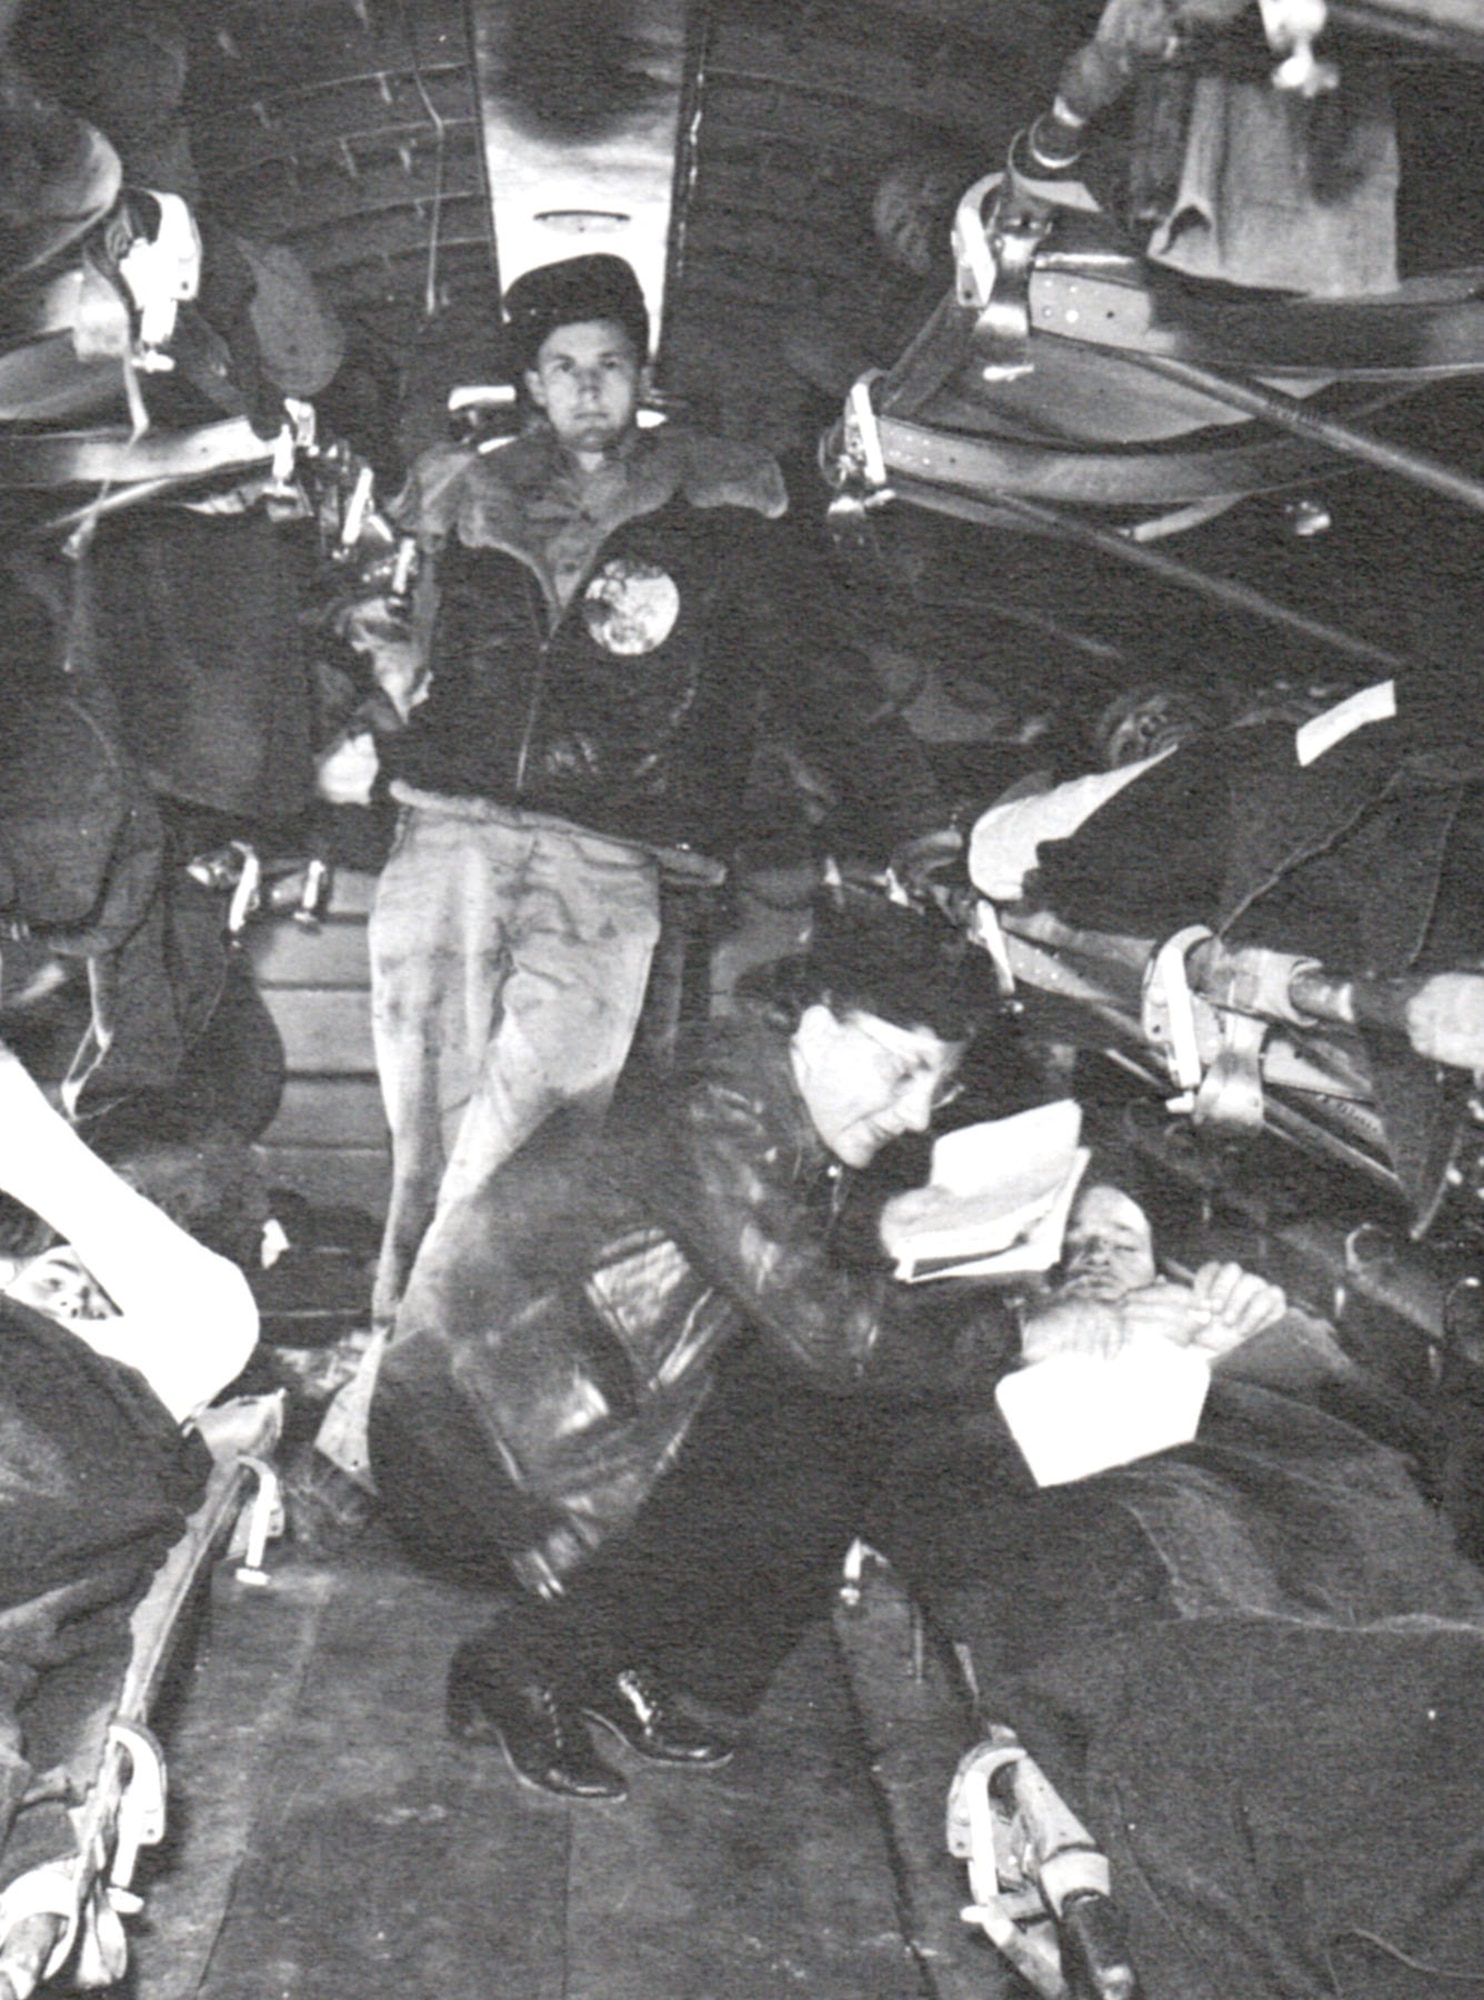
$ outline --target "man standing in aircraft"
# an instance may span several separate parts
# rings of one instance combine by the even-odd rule
[[[390,1326],[415,1258],[439,1256],[436,1214],[482,1185],[558,1105],[602,1113],[636,1031],[658,931],[662,873],[721,874],[764,702],[883,831],[880,858],[943,842],[941,801],[913,742],[861,662],[820,632],[820,605],[784,516],[788,496],[776,461],[749,444],[636,422],[647,384],[648,316],[639,284],[623,259],[589,254],[525,273],[505,297],[511,355],[534,415],[526,433],[495,451],[437,448],[419,460],[402,516],[423,549],[427,691],[383,753],[402,812],[394,850],[381,880],[370,927],[376,1052],[393,1139],[393,1191],[377,1286],[376,1321]]]

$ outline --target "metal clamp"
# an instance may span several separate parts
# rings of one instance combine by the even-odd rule
[[[990,899],[981,896],[976,901],[967,929],[969,939],[985,950],[994,967],[998,990],[1002,998],[1010,998],[1016,994],[1016,980],[1007,942],[994,905]]]
[[[239,1521],[234,1551],[241,1556],[235,1575],[238,1582],[257,1588],[265,1587],[270,1580],[263,1563],[267,1542],[283,1533],[285,1522],[281,1483],[277,1472],[265,1459],[245,1454],[239,1463],[257,1476],[257,1484],[253,1497]]]
[[[1141,1003],[1141,1026],[1151,1044],[1163,1050],[1179,1094],[1166,1105],[1171,1111],[1192,1112],[1204,1071],[1196,1022],[1195,1001],[1187,978],[1186,959],[1190,949],[1213,936],[1205,925],[1190,925],[1176,933],[1159,948],[1146,968]]]
[[[878,491],[886,487],[888,476],[877,416],[871,397],[871,385],[879,371],[871,371],[854,381],[849,394],[847,411],[848,431],[847,444],[859,464],[869,487]]]
[[[1030,373],[1030,285],[1035,256],[1052,228],[1053,212],[1038,202],[1011,200],[1013,177],[998,174],[986,177],[969,188],[956,213],[952,237],[957,270],[956,294],[960,304],[974,307],[979,315],[973,334],[984,380],[995,382],[1015,379]],[[984,199],[993,191],[995,198],[987,219],[983,214]]]
[[[114,1850],[109,1875],[109,1899],[121,1914],[130,1914],[142,1906],[142,1900],[132,1895],[129,1889],[140,1848],[159,1844],[166,1830],[167,1776],[164,1754],[154,1734],[143,1724],[115,1719],[109,1727],[109,1742],[124,1751],[129,1767],[117,1810]]]
[[[1334,63],[1316,59],[1312,45],[1327,24],[1326,0],[1257,0],[1268,45],[1283,58],[1271,79],[1277,88],[1297,92],[1306,98],[1337,88],[1340,73]]]
[[[990,251],[983,213],[984,204],[990,193],[997,193],[1004,181],[1004,174],[996,172],[975,182],[961,198],[952,227],[952,239],[956,268],[956,296],[960,304],[982,311],[989,305],[997,275],[996,265]]]
[[[862,1539],[856,1538],[847,1550],[843,1561],[839,1596],[842,1604],[851,1609],[858,1608],[862,1600],[862,1592],[867,1546]]]
[[[1260,1017],[1230,1012],[1219,1013],[1220,1046],[1196,1093],[1192,1113],[1194,1123],[1215,1125],[1229,1130],[1253,1133],[1263,1130],[1265,1115],[1261,1060],[1269,1024]]]
[[[975,1922],[1044,2000],[1062,2000],[1068,1989],[1058,1926],[1064,1914],[1095,1899],[1110,1909],[1110,1866],[1102,1853],[1010,1729],[999,1727],[960,1762],[950,1789],[946,1828],[949,1851],[967,1862],[974,1902],[961,1912],[966,1921]],[[1128,1970],[1122,1963],[1112,1969],[1120,1982]]]

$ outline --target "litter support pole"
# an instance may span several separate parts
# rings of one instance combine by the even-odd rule
[[[1142,369],[1207,395],[1251,416],[1266,420],[1312,443],[1316,443],[1438,493],[1478,512],[1484,513],[1484,482],[1466,476],[1432,457],[1395,444],[1314,411],[1303,402],[1281,392],[1168,356],[1121,348],[1120,358]]]
[[[1255,589],[1195,569],[1111,529],[1085,522],[1051,507],[1000,491],[981,504],[972,496],[944,491],[892,474],[891,490],[901,501],[968,519],[988,516],[988,525],[1004,525],[993,516],[1010,513],[1040,528],[1108,554],[1158,576],[1175,587],[1193,591],[1231,609],[1284,626],[1337,651],[1395,673],[1413,664],[1394,652],[1276,602]]]

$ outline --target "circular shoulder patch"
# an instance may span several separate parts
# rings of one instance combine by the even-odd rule
[[[613,558],[596,573],[585,588],[582,607],[588,630],[595,642],[615,655],[636,656],[651,652],[664,643],[676,624],[680,607],[679,589],[669,574],[655,564],[627,558]]]

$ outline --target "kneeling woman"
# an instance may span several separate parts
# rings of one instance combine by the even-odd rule
[[[632,1090],[599,1139],[554,1120],[474,1197],[439,1218],[383,1366],[370,1421],[373,1470],[394,1522],[419,1559],[502,1592],[501,1619],[458,1652],[449,1681],[450,1726],[500,1743],[519,1777],[565,1796],[620,1798],[624,1779],[596,1753],[584,1720],[598,1720],[648,1758],[693,1767],[723,1762],[731,1746],[674,1707],[671,1676],[692,1682],[703,1658],[729,1665],[729,1707],[747,1709],[817,1608],[856,1523],[872,1461],[877,1394],[944,1387],[1003,1359],[1013,1337],[997,1300],[986,1294],[924,1296],[843,1255],[835,1236],[848,1176],[897,1136],[927,1130],[987,1001],[979,956],[941,942],[913,912],[877,907],[822,916],[813,948],[755,1009],[701,1026],[666,1080]]]

